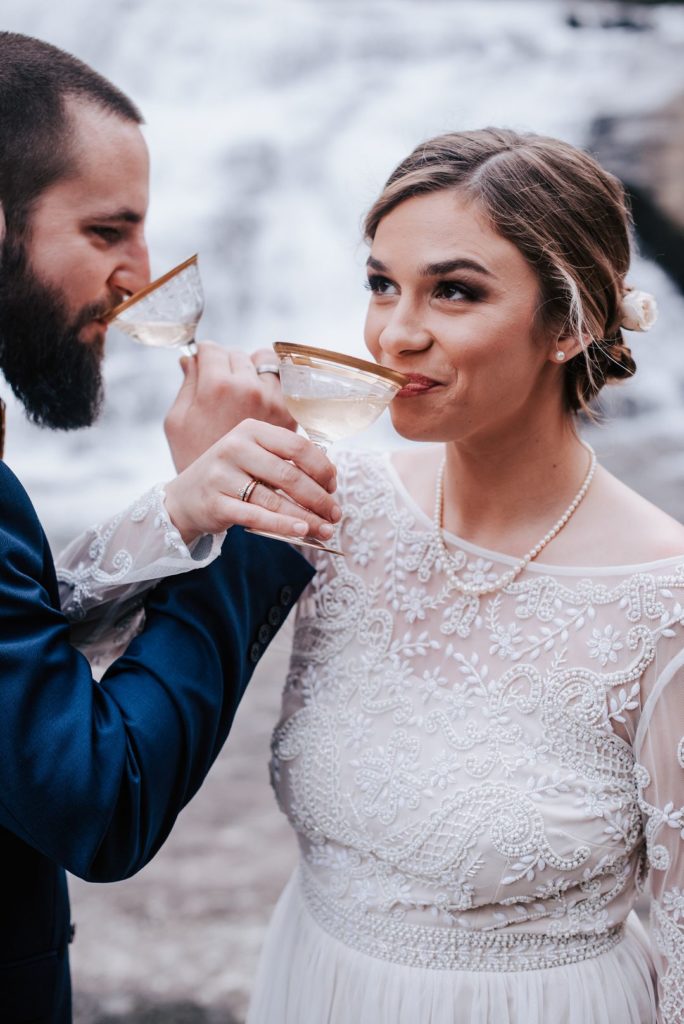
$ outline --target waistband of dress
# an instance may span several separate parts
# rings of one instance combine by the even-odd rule
[[[391,916],[364,911],[322,891],[305,866],[301,864],[298,876],[305,903],[314,920],[331,936],[362,953],[400,965],[445,970],[494,971],[501,972],[544,969],[578,963],[605,953],[617,945],[624,936],[624,925],[619,925],[599,934],[584,934],[551,935],[542,933],[474,930],[413,924]]]

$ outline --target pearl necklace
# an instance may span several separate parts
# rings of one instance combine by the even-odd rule
[[[533,559],[557,536],[575,512],[586,495],[595,473],[597,462],[595,451],[587,444],[582,442],[590,455],[589,469],[578,492],[556,523],[532,549],[527,553],[510,569],[494,580],[481,585],[464,583],[456,573],[461,566],[456,567],[454,558],[447,549],[443,535],[443,490],[446,455],[442,460],[437,477],[435,500],[434,520],[436,537],[450,585],[455,589],[467,596],[479,597],[498,591],[513,582]]]

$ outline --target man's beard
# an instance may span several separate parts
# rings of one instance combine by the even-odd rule
[[[5,241],[0,266],[0,368],[15,395],[24,405],[28,418],[39,425],[64,430],[75,429],[91,425],[99,413],[103,397],[103,386],[101,368],[103,343],[99,341],[89,344],[79,341],[79,333],[86,324],[102,316],[108,308],[101,303],[84,307],[75,318],[70,318],[63,295],[58,289],[42,284],[29,265],[25,244]]]

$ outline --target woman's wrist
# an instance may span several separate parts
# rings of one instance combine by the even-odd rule
[[[165,484],[163,504],[171,524],[178,532],[184,544],[188,547],[206,532],[198,527],[187,514],[184,503],[179,493],[182,489],[178,482],[178,477]]]

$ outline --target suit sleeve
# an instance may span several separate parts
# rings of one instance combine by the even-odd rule
[[[159,584],[147,601],[147,627],[105,674],[100,685],[94,683],[87,660],[69,644],[69,626],[58,606],[57,585],[46,540],[27,496],[5,467],[0,469],[0,824],[77,876],[103,882],[129,876],[143,866],[161,846],[182,807],[195,793],[224,742],[245,687],[263,650],[313,573],[307,563],[289,545],[255,537],[237,528],[230,531],[219,557],[210,566]]]

